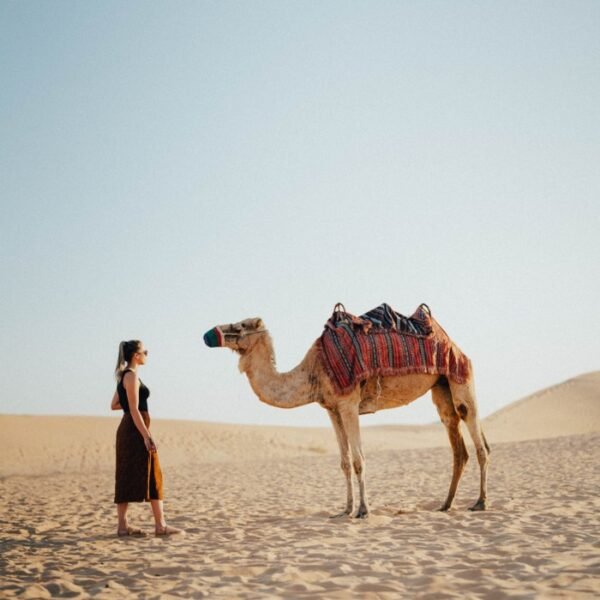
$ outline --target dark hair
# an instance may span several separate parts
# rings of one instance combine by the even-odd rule
[[[120,381],[124,371],[134,355],[140,347],[141,343],[139,340],[130,340],[128,341],[122,341],[119,345],[118,359],[115,371],[115,376],[118,382]]]

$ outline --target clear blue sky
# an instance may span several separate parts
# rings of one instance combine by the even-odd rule
[[[600,366],[600,2],[560,2],[110,2],[0,2],[0,319],[0,411],[6,413],[107,415],[114,384],[112,373],[120,339],[142,338],[151,353],[142,377],[150,388],[153,416],[229,422],[329,426],[327,417],[317,405],[285,412],[259,403],[230,352],[205,348],[201,335],[213,325],[261,315],[274,336],[279,370],[289,370],[302,359],[338,300],[357,315],[384,301],[406,314],[423,301],[475,364],[480,410],[485,416],[529,393]],[[409,407],[364,418],[364,424],[430,422],[438,417],[426,397]]]

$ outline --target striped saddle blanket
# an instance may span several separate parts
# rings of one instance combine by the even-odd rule
[[[469,377],[469,360],[452,341],[435,320],[427,304],[421,304],[410,318],[395,312],[388,304],[383,304],[358,317],[347,312],[342,304],[337,304],[332,315],[325,325],[323,333],[317,341],[319,356],[337,394],[344,395],[352,391],[361,381],[374,376],[392,376],[422,373],[445,375],[458,383],[464,383]]]

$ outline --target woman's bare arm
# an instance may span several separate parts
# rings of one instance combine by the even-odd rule
[[[116,391],[115,390],[111,403],[111,410],[119,410],[121,407],[119,400],[118,392]]]
[[[124,377],[123,384],[126,391],[130,413],[138,430],[144,439],[145,445],[149,451],[156,451],[156,447],[145,424],[138,408],[139,400],[139,379],[135,373],[127,372]]]

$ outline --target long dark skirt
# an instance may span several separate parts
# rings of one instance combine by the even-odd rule
[[[151,453],[147,451],[143,438],[129,413],[125,413],[118,428],[116,438],[116,464],[115,503],[138,502],[163,499],[163,493],[162,474],[157,453]],[[147,427],[151,426],[148,412],[140,412]]]

